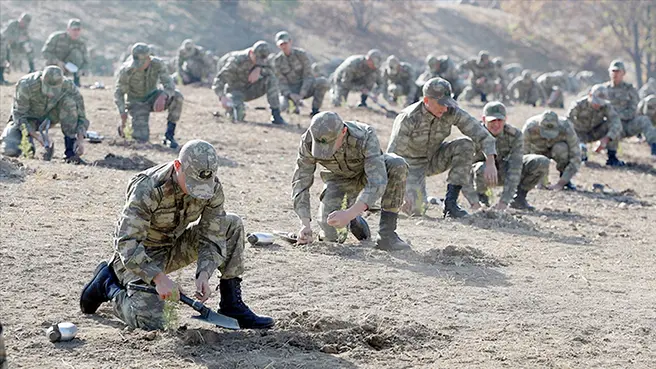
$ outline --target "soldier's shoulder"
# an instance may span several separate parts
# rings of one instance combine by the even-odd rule
[[[633,84],[626,82],[622,82],[622,87],[627,90],[631,90],[636,88],[633,85]]]
[[[365,123],[354,121],[346,121],[345,124],[348,129],[350,135],[357,139],[365,139],[368,135],[375,134],[375,129],[369,125]]]
[[[152,56],[151,59],[151,65],[155,67],[159,68],[163,67],[166,68],[166,64],[163,59],[160,58],[155,56]]]
[[[563,117],[559,117],[558,126],[562,129],[560,130],[567,131],[574,130],[574,127],[572,122],[567,118]]]
[[[504,134],[506,134],[512,137],[517,138],[521,137],[522,136],[522,132],[517,128],[511,125],[506,123],[504,126]]]
[[[308,56],[308,54],[306,50],[302,48],[294,48],[293,47],[292,52],[297,55]]]
[[[412,104],[404,108],[399,115],[403,115],[408,118],[415,119],[417,119],[421,117],[424,113],[423,109],[422,108],[423,103],[422,101],[418,101],[418,102]]]
[[[163,186],[167,181],[170,178],[173,165],[172,163],[164,163],[145,170],[135,175],[131,180],[130,185],[134,187],[135,185],[135,191],[144,192],[148,192],[153,191]]]
[[[79,92],[79,88],[75,85],[73,80],[69,78],[65,77],[62,86],[62,90],[66,92],[72,93]]]
[[[19,79],[17,83],[17,87],[20,88],[27,88],[29,89],[35,87],[33,86],[38,86],[40,90],[40,77],[42,73],[41,71],[37,71],[26,75]]]
[[[538,129],[539,125],[539,119],[540,115],[536,115],[531,117],[527,119],[521,131],[525,134],[530,131],[532,131]]]
[[[63,37],[66,35],[66,31],[55,31],[49,35],[49,38],[52,39]]]

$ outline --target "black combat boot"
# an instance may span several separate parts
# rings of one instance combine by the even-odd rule
[[[478,198],[479,202],[487,207],[490,207],[490,204],[488,195],[484,193],[478,193]]]
[[[398,216],[397,213],[381,210],[379,228],[379,232],[376,241],[376,248],[386,251],[392,251],[409,250],[411,247],[406,242],[401,239],[396,232]]]
[[[5,85],[10,83],[4,79],[4,73],[5,67],[0,67],[0,85]]]
[[[29,73],[32,73],[36,71],[35,66],[35,64],[33,60],[29,60],[28,62],[29,68]]]
[[[65,163],[80,164],[86,164],[75,152],[75,146],[77,139],[64,136],[65,144],[65,153],[64,161]],[[52,148],[52,142],[51,145]]]
[[[73,74],[73,79],[75,86],[79,87],[81,86],[80,81],[80,77],[78,73],[77,72]]]
[[[175,135],[176,123],[170,122],[171,121],[167,122],[167,129],[164,136],[163,143],[164,145],[168,145],[171,149],[177,149],[179,145],[175,139],[174,136]]]
[[[362,216],[358,216],[350,221],[350,228],[349,226],[351,232],[357,239],[361,241],[370,239],[371,234],[370,229],[367,222]]]
[[[271,108],[271,112],[272,116],[271,123],[273,124],[280,125],[284,125],[288,123],[282,118],[281,114],[280,109],[275,108]]]
[[[625,163],[617,158],[617,151],[608,149],[607,152],[608,160],[607,158],[606,165],[608,166],[621,167],[625,166]]]
[[[444,209],[443,213],[444,217],[459,218],[463,217],[468,215],[468,213],[458,205],[457,200],[459,196],[462,186],[448,184],[447,191],[444,203]]]
[[[576,191],[577,189],[576,185],[573,184],[570,179],[563,187],[563,189],[567,190]],[[561,178],[563,174],[561,171],[560,174],[559,178]]]
[[[312,117],[320,112],[318,108],[312,108],[310,115],[310,117]]]
[[[367,102],[366,103],[368,96],[367,94],[361,94],[361,101],[358,107],[368,107]]]
[[[588,157],[587,153],[588,153],[587,147],[585,144],[581,144],[580,146],[581,150],[581,162],[584,163],[588,162]]]
[[[656,143],[653,143],[649,146],[651,146],[651,154],[652,156],[656,156]]]
[[[483,103],[487,103],[488,102],[487,97],[487,95],[483,93],[480,94],[481,98],[481,102]]]
[[[518,188],[516,193],[513,199],[510,204],[510,207],[516,209],[534,211],[535,207],[531,206],[527,201],[526,197],[528,191],[521,189]]]
[[[122,288],[112,268],[104,261],[96,267],[92,280],[84,286],[80,298],[80,307],[82,312],[86,314],[94,314],[102,303],[109,301],[119,292],[123,289]]]
[[[219,312],[227,316],[237,319],[242,329],[265,329],[273,327],[275,323],[273,318],[266,316],[259,316],[252,312],[242,300],[241,291],[241,278],[233,278],[231,279],[221,279],[219,286],[221,299],[219,305]]]

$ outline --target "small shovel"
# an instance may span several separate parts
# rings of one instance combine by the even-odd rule
[[[191,317],[192,318],[203,321],[216,326],[234,330],[240,330],[239,322],[235,319],[219,313],[215,312],[200,302],[192,299],[180,292],[180,301],[196,310],[200,315]],[[158,295],[157,291],[154,287],[136,284],[132,283],[128,283],[127,288],[132,290],[149,293]]]

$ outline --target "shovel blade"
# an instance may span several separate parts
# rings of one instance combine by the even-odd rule
[[[239,330],[240,328],[238,321],[236,319],[226,316],[222,314],[211,311],[210,310],[206,317],[200,315],[194,316],[191,318],[206,322],[213,325],[224,328],[234,330]]]

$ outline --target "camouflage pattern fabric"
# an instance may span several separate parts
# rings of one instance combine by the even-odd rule
[[[656,94],[652,94],[642,99],[638,105],[638,113],[647,116],[651,121],[653,126],[656,126]]]
[[[553,72],[545,73],[536,78],[538,83],[548,96],[547,103],[547,107],[564,108],[564,91],[569,90],[569,80],[567,74],[561,71],[557,71]]]
[[[313,97],[312,108],[318,110],[321,108],[325,94],[330,88],[330,83],[325,77],[315,77],[310,59],[304,50],[297,48],[293,48],[289,56],[280,51],[274,56],[274,63],[280,91],[281,110],[286,111],[289,107],[289,95],[292,93],[298,94],[304,99]]]
[[[545,137],[541,125],[543,118],[547,112],[540,115],[534,116],[528,119],[525,124],[522,131],[524,139],[524,152],[527,154],[534,154],[543,155],[555,161],[558,171],[562,174],[561,178],[568,181],[572,179],[579,169],[581,164],[581,151],[578,137],[571,122],[563,118],[556,118],[553,129],[555,133],[554,137]]]
[[[380,92],[387,101],[391,100],[395,101],[402,96],[407,96],[406,101],[406,105],[409,105],[414,102],[417,92],[416,77],[414,69],[409,63],[401,62],[394,68],[390,68],[389,64],[384,64],[382,70],[381,84],[377,88],[377,92]]]
[[[20,27],[19,20],[10,20],[8,24],[0,32],[0,65],[7,61],[17,60],[17,56],[20,55],[25,54],[28,60],[33,62],[34,58],[34,52],[30,49],[28,52],[25,48],[27,43],[31,46],[30,38],[28,32],[28,27]]]
[[[521,103],[535,106],[538,101],[547,102],[547,97],[543,89],[534,78],[530,77],[519,76],[512,80],[508,86],[508,94],[510,98]]]
[[[612,141],[617,141],[622,138],[623,130],[619,116],[613,107],[609,104],[600,105],[598,109],[593,108],[587,95],[571,103],[567,115],[575,130],[581,142],[586,143],[596,141],[604,137],[608,137]],[[617,147],[617,142],[610,147]]]
[[[489,60],[485,63],[479,58],[477,59],[470,59],[460,64],[459,68],[462,70],[467,70],[471,71],[470,78],[470,86],[467,86],[463,92],[465,100],[470,100],[478,93],[480,93],[488,95],[494,92],[499,78],[496,66]]]
[[[417,78],[415,83],[418,87],[416,96],[417,100],[421,97],[421,89],[427,80],[437,77],[443,78],[448,81],[451,85],[454,96],[456,97],[461,94],[466,86],[465,81],[460,77],[460,73],[458,67],[449,56],[445,55],[437,57],[429,55],[426,67],[423,73]]]
[[[0,149],[5,156],[18,156],[22,153],[19,147],[22,139],[21,126],[26,128],[28,134],[37,131],[40,124],[46,119],[50,119],[52,124],[61,123],[62,133],[67,137],[74,138],[79,134],[84,136],[89,126],[89,122],[86,118],[84,100],[78,89],[69,78],[64,78],[61,89],[58,94],[50,98],[42,92],[42,80],[43,70],[25,76],[17,82],[12,109],[11,120],[3,132],[1,139],[2,143]]]
[[[470,181],[470,172],[475,149],[474,142],[480,146],[485,154],[496,154],[495,140],[483,126],[474,118],[459,107],[451,108],[441,118],[437,118],[426,109],[423,102],[417,102],[404,109],[396,118],[394,122],[387,152],[396,154],[404,158],[409,166],[408,182],[406,188],[406,201],[410,201],[413,214],[420,214],[426,201],[426,190],[425,185],[426,177],[438,174],[450,169],[447,182],[455,185],[466,186]],[[450,135],[453,125],[469,138],[462,138],[447,142],[443,141]]]
[[[211,76],[215,68],[215,63],[211,53],[207,51],[201,46],[194,45],[190,50],[183,47],[179,47],[176,63],[176,74],[182,78],[187,80],[187,83],[202,82],[211,80]]]
[[[623,137],[632,137],[642,133],[649,144],[656,143],[656,129],[652,124],[648,116],[642,115],[637,115],[638,111],[637,107],[639,100],[637,90],[629,83],[623,82],[616,86],[610,81],[603,84],[608,90],[608,97],[613,107],[617,112],[622,122],[623,132]]]
[[[648,80],[638,91],[638,94],[640,99],[644,99],[648,96],[651,95],[656,94],[656,78],[651,77]]]
[[[126,112],[130,113],[132,124],[132,136],[135,140],[148,141],[150,133],[149,128],[149,117],[153,109],[154,102],[161,93],[167,93],[166,108],[168,112],[167,120],[174,123],[179,121],[183,105],[183,95],[176,88],[164,62],[156,57],[152,57],[149,67],[144,70],[139,70],[132,65],[132,56],[119,69],[116,80],[114,98],[119,114]],[[162,89],[158,88],[161,83]],[[127,105],[125,98],[127,94]]]
[[[82,38],[75,40],[71,39],[66,31],[59,31],[51,34],[42,49],[42,53],[47,65],[58,65],[62,63],[70,62],[76,65],[80,71],[87,71],[89,67],[88,59],[88,55],[86,43]]]
[[[4,333],[4,328],[0,323],[0,369],[7,369],[8,367],[8,361],[5,347],[3,335]]]
[[[337,234],[334,228],[326,223],[327,216],[333,211],[341,209],[345,195],[348,207],[359,200],[371,207],[380,199],[382,208],[386,210],[398,211],[403,202],[407,172],[407,165],[403,159],[395,155],[383,154],[374,129],[366,124],[355,122],[344,122],[347,132],[342,146],[330,159],[317,159],[312,154],[313,138],[309,130],[301,137],[295,170],[292,182],[292,197],[296,214],[302,219],[312,219],[309,190],[314,182],[314,173],[318,164],[324,167],[320,174],[325,185],[320,198],[320,225],[326,238],[333,241],[337,239]]]
[[[341,106],[342,101],[346,100],[350,91],[355,91],[359,92],[364,89],[372,91],[376,84],[382,85],[381,75],[378,69],[371,69],[367,64],[367,59],[365,55],[352,55],[339,65],[332,76],[332,102],[334,106]]]
[[[238,109],[243,106],[243,102],[253,100],[265,95],[269,104],[272,109],[277,109],[280,107],[279,102],[279,84],[274,69],[269,63],[262,65],[257,65],[252,62],[249,55],[250,48],[230,53],[226,59],[219,61],[219,64],[224,63],[218,71],[213,83],[212,88],[218,97],[230,94],[235,105]],[[248,77],[250,73],[255,67],[261,67],[261,72],[260,79],[252,84],[248,82]]]

